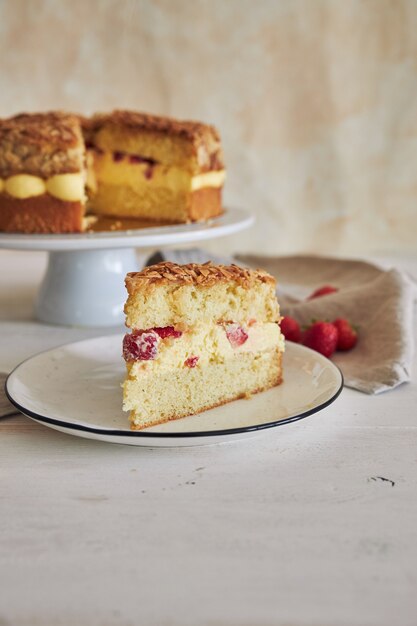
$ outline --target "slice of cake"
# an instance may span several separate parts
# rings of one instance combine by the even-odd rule
[[[73,115],[57,112],[40,114],[23,114],[7,119],[0,119],[0,231],[31,233],[60,233],[79,232],[83,230],[83,219],[85,211],[85,148],[79,118]]]
[[[123,353],[127,368],[127,378],[124,384],[124,409],[130,411],[131,429],[138,429],[190,415],[269,388],[282,382],[282,354],[284,350],[284,339],[279,326],[279,309],[275,293],[275,279],[264,271],[244,269],[234,265],[192,264],[180,266],[169,262],[162,262],[135,273],[128,274],[126,278],[128,297],[125,307],[126,324],[132,331],[124,336]]]
[[[129,111],[115,111],[111,114],[97,115],[84,124],[87,148],[90,155],[89,162],[92,166],[91,186],[94,192],[91,198],[91,209],[94,214],[137,218],[174,223],[180,223],[203,220],[222,214],[221,194],[225,175],[220,139],[215,128],[201,123],[181,121]]]

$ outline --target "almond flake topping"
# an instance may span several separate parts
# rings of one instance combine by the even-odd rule
[[[195,284],[200,286],[211,285],[217,282],[230,281],[234,281],[245,288],[249,288],[256,282],[266,282],[274,284],[275,280],[271,275],[262,270],[254,270],[233,265],[228,266],[218,265],[208,262],[202,265],[196,264],[179,265],[171,262],[163,262],[144,268],[142,271],[129,273],[126,278],[126,283],[129,293],[134,292],[138,286],[145,284],[166,283],[168,280],[170,284]]]

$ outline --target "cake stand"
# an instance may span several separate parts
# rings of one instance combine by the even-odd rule
[[[47,269],[36,298],[35,310],[36,318],[49,324],[86,327],[105,327],[124,324],[123,308],[126,297],[124,278],[127,272],[139,270],[135,250],[201,242],[236,233],[252,225],[255,219],[244,209],[231,208],[226,210],[223,215],[208,222],[143,228],[135,230],[109,231],[78,234],[50,235],[0,234],[0,248],[23,250],[40,250],[49,252]]]

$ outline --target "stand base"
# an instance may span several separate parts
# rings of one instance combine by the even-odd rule
[[[99,327],[124,325],[123,309],[126,298],[124,279],[127,272],[136,271],[138,264],[134,248],[118,249],[76,250],[49,253],[48,266],[35,303],[36,318],[49,324],[68,326]]]

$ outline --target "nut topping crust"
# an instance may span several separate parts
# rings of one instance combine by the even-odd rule
[[[76,115],[58,112],[22,114],[6,119],[0,119],[0,177],[4,178],[21,173],[29,174],[46,178],[56,174],[80,172],[83,168],[84,162],[84,145],[81,129],[80,119]]]
[[[87,137],[93,137],[104,126],[111,126],[121,129],[126,129],[132,132],[138,131],[148,133],[154,133],[183,139],[190,143],[194,154],[202,171],[220,170],[224,168],[224,163],[220,136],[214,126],[193,121],[183,121],[163,116],[157,116],[139,112],[123,110],[116,110],[109,114],[96,114],[89,120],[83,120],[84,131]]]
[[[216,283],[229,281],[236,282],[241,286],[248,289],[258,282],[275,284],[275,278],[263,270],[254,270],[233,265],[217,265],[212,263],[179,265],[171,262],[162,262],[155,265],[149,266],[140,271],[127,274],[125,282],[129,294],[133,294],[137,291],[145,288],[149,285],[182,285],[187,284],[202,287],[211,286]]]

